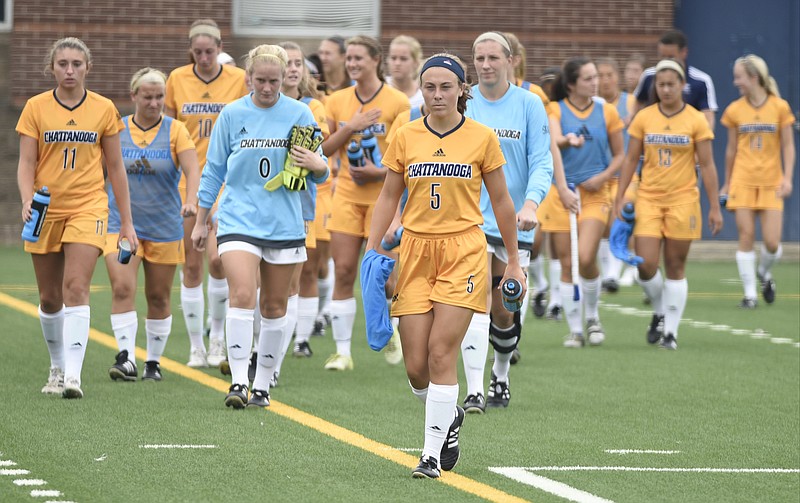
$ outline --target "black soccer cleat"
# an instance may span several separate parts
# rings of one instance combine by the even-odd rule
[[[129,354],[127,350],[121,350],[116,356],[116,361],[114,365],[109,368],[109,375],[112,380],[135,381],[138,375],[136,366],[134,362],[128,359]]]
[[[142,380],[162,381],[162,376],[159,362],[155,361],[145,361],[145,368],[142,376]]]
[[[305,358],[312,357],[313,353],[310,347],[309,342],[305,341],[304,342],[296,343],[293,350],[293,356],[301,358]]]
[[[483,414],[485,411],[486,405],[486,401],[484,395],[480,393],[468,395],[465,399],[463,408],[466,413]]]
[[[516,365],[521,359],[521,354],[518,348],[514,348],[510,361],[511,366],[512,365]]]
[[[422,456],[418,465],[412,472],[412,478],[439,478],[440,476],[437,460],[428,456]]]
[[[539,318],[543,317],[546,311],[546,303],[545,292],[537,292],[534,297],[532,305],[532,310],[535,317]]]
[[[248,378],[251,383],[255,380],[256,371],[257,367],[257,360],[258,356],[256,352],[252,352],[250,360],[248,370]]]
[[[672,333],[668,333],[663,336],[659,345],[661,348],[669,350],[677,350],[677,341],[675,337]]]
[[[617,280],[612,278],[608,278],[601,281],[601,287],[604,292],[611,293],[617,293],[619,289],[619,285]]]
[[[546,314],[546,320],[561,321],[562,317],[563,308],[559,304],[555,304],[551,306]]]
[[[257,389],[253,389],[250,395],[250,397],[246,405],[248,409],[249,408],[262,408],[270,406],[270,399],[269,392]]]
[[[457,464],[460,457],[459,439],[460,427],[462,426],[465,414],[465,410],[456,404],[456,416],[450,426],[440,454],[441,461],[440,465],[442,470],[447,471],[451,471]]]
[[[647,332],[647,342],[650,344],[654,344],[658,343],[661,339],[663,335],[664,327],[664,315],[653,314],[650,325]]]
[[[771,304],[775,301],[776,291],[776,286],[774,280],[771,278],[762,281],[762,295],[764,299],[767,304]]]
[[[755,309],[757,306],[757,300],[753,298],[744,297],[740,303],[739,302],[738,307],[741,309]]]
[[[501,382],[497,381],[496,377],[493,376],[488,389],[486,402],[488,407],[498,408],[499,407],[507,407],[510,400],[510,392],[508,382]]]
[[[248,402],[248,388],[246,385],[234,384],[230,386],[228,394],[226,395],[225,402],[226,407],[232,407],[235,409],[244,409]]]

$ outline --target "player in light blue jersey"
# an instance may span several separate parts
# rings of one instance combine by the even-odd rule
[[[537,208],[549,189],[553,173],[553,159],[550,152],[550,139],[547,115],[541,99],[532,93],[510,83],[507,77],[509,68],[513,66],[510,44],[505,36],[497,32],[488,32],[479,36],[473,45],[473,57],[479,83],[472,88],[473,99],[466,111],[466,116],[494,129],[499,139],[506,162],[504,174],[515,209],[517,221],[520,267],[527,269],[530,259],[530,249],[533,242]],[[503,308],[498,287],[509,258],[504,246],[488,194],[483,187],[481,197],[481,210],[484,222],[481,227],[486,236],[491,290],[488,294],[491,315],[475,313],[461,346],[468,388],[464,406],[465,411],[483,413],[486,405],[505,408],[509,401],[508,375],[512,353],[518,343],[521,331],[519,314],[511,313]],[[492,379],[485,400],[483,378],[490,339],[495,350],[495,360]]]
[[[290,146],[289,137],[294,126],[303,127],[316,124],[308,105],[280,94],[288,59],[286,51],[279,46],[261,45],[251,50],[246,61],[246,69],[253,87],[252,93],[224,107],[213,130],[206,165],[201,178],[197,222],[192,233],[193,244],[199,251],[204,248],[208,230],[204,222],[221,186],[226,183],[218,206],[217,242],[229,283],[230,305],[226,319],[227,347],[232,383],[224,404],[236,408],[269,406],[269,382],[272,377],[284,330],[291,278],[297,264],[306,261],[305,234],[300,191],[295,189],[297,180],[284,166],[289,156],[294,166],[308,170],[307,182],[320,183],[328,179],[327,161],[316,152],[297,146]],[[256,278],[259,272],[263,288],[260,298],[261,325],[259,338],[257,367],[252,393],[248,398],[248,364],[253,336],[252,328],[255,306]]]
[[[119,263],[117,251],[117,238],[107,239],[104,255],[112,288],[111,324],[119,349],[115,363],[108,371],[113,380],[133,381],[138,378],[135,360],[135,353],[138,318],[135,305],[139,264],[144,262],[145,292],[147,303],[146,327],[147,349],[143,379],[161,380],[160,359],[171,331],[171,292],[177,264],[184,263],[183,219],[196,214],[199,169],[195,145],[185,127],[181,122],[163,114],[166,91],[166,76],[158,70],[143,68],[134,74],[131,83],[131,94],[136,113],[123,119],[125,129],[120,133],[121,151],[127,174],[134,227],[139,238],[139,246],[129,263]],[[120,231],[120,215],[114,191],[109,191],[108,236],[116,236]],[[181,170],[185,173],[188,193],[183,205],[179,189]]]

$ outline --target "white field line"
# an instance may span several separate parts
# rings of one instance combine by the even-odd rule
[[[189,444],[145,444],[143,445],[139,445],[139,448],[146,449],[215,449],[219,447],[217,445],[209,444],[201,444],[197,445]]]
[[[35,489],[30,492],[31,497],[60,497],[62,494],[59,490],[45,490]]]
[[[75,503],[74,501],[58,500],[48,500],[43,503]]]
[[[770,341],[771,342],[775,344],[790,344],[794,343],[794,340],[790,338],[771,338]]]
[[[0,466],[15,466],[18,464],[11,460],[0,460]]]
[[[580,490],[566,484],[538,475],[531,473],[525,468],[503,467],[489,467],[490,471],[507,477],[518,482],[535,487],[541,490],[576,503],[613,503],[611,500],[605,499],[588,492]]]
[[[48,484],[45,480],[37,479],[17,479],[12,482],[18,486],[40,486]]]
[[[561,472],[582,471],[637,472],[660,472],[683,473],[739,473],[744,474],[749,473],[754,474],[758,473],[773,474],[791,474],[800,473],[800,469],[776,468],[713,468],[709,467],[685,468],[639,467],[617,466],[540,466],[538,467],[510,467],[512,468],[533,471],[554,471]]]
[[[0,469],[0,475],[12,476],[23,475],[27,475],[31,472],[30,471],[23,469]]]
[[[604,452],[611,454],[677,454],[682,452],[678,450],[660,450],[638,449],[606,449]]]
[[[397,448],[392,447],[391,450],[397,450],[403,452],[422,452],[422,448],[409,448],[395,447]]]

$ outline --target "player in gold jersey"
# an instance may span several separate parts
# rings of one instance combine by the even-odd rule
[[[135,252],[138,242],[132,221],[126,172],[122,160],[119,134],[124,128],[119,114],[111,101],[85,88],[85,79],[92,66],[91,52],[81,40],[72,37],[58,40],[50,49],[46,71],[54,75],[58,87],[28,99],[16,128],[20,136],[20,155],[17,174],[23,221],[30,220],[33,192],[47,186],[51,195],[50,204],[37,242],[26,242],[25,250],[31,253],[39,292],[39,314],[43,333],[51,358],[49,379],[41,392],[61,395],[65,398],[82,398],[81,371],[88,341],[90,321],[89,288],[98,256],[105,245],[108,213],[108,199],[104,189],[103,158],[120,211],[120,239],[128,240]]]
[[[771,272],[772,267],[782,254],[781,242],[784,200],[791,195],[795,154],[794,135],[791,127],[795,120],[788,103],[781,99],[776,83],[769,73],[767,65],[762,58],[751,54],[736,60],[733,70],[734,84],[743,96],[725,110],[721,121],[728,129],[728,142],[726,152],[726,178],[720,192],[723,199],[727,196],[727,209],[735,212],[739,243],[736,260],[744,288],[744,297],[739,307],[751,309],[756,307],[756,277],[760,280],[764,299],[769,305],[775,300],[775,285]],[[763,241],[758,269],[754,249],[756,216],[760,217]]]
[[[615,214],[619,218],[627,189],[642,153],[644,160],[636,202],[636,221],[634,229],[636,254],[645,260],[638,266],[640,282],[653,307],[654,312],[647,338],[651,345],[660,342],[662,349],[677,349],[677,332],[688,294],[688,285],[685,275],[685,265],[692,240],[700,238],[702,225],[699,193],[695,168],[695,154],[698,160],[710,206],[708,218],[711,234],[715,234],[723,227],[719,201],[716,169],[713,161],[711,141],[713,134],[704,115],[683,101],[682,90],[685,83],[684,68],[674,60],[662,60],[655,68],[656,103],[640,111],[634,118],[628,130],[630,137],[629,147],[623,166],[615,201]],[[660,251],[663,247],[666,281],[662,277],[658,267]]]
[[[376,250],[387,233],[404,189],[408,187],[408,202],[401,217],[405,230],[400,246],[400,270],[392,308],[393,314],[400,316],[400,329],[406,369],[412,391],[425,405],[425,442],[419,465],[411,474],[416,478],[438,478],[442,470],[451,470],[459,459],[458,436],[465,412],[458,405],[457,363],[460,344],[474,312],[486,312],[488,277],[485,236],[479,227],[483,220],[480,208],[481,183],[486,184],[509,257],[503,281],[513,278],[525,285],[524,274],[519,264],[516,233],[516,215],[501,167],[505,162],[497,136],[492,130],[463,116],[470,90],[465,83],[465,68],[457,58],[447,54],[439,54],[427,59],[421,72],[423,95],[430,114],[421,120],[412,121],[399,129],[384,157],[386,180],[376,206],[367,244],[367,251]]]
[[[201,171],[205,165],[211,131],[223,106],[249,93],[244,71],[232,65],[222,65],[217,60],[222,48],[221,33],[216,23],[210,19],[199,19],[192,24],[189,34],[191,64],[180,67],[172,71],[167,81],[166,98],[166,114],[183,122],[196,146],[198,160]],[[182,270],[181,305],[191,344],[190,360],[187,365],[192,367],[218,366],[225,358],[224,330],[226,302],[228,289],[213,237],[208,244],[209,254],[209,278],[208,282],[209,312],[211,320],[209,348],[208,354],[203,341],[204,299],[202,289],[203,254],[193,248],[190,238],[196,219],[191,217],[184,220],[185,263]],[[182,176],[180,188],[185,202],[186,179]]]

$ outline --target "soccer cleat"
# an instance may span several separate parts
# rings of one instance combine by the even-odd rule
[[[225,402],[226,407],[232,407],[235,409],[243,409],[248,402],[248,388],[246,385],[234,384],[230,386],[228,394],[226,395]]]
[[[671,350],[677,350],[677,341],[675,337],[672,333],[668,333],[663,336],[659,345],[661,348]]]
[[[397,328],[394,328],[393,333],[384,350],[384,355],[386,362],[392,365],[396,365],[402,362],[403,357],[400,336]]]
[[[661,339],[663,335],[664,325],[664,315],[653,314],[650,325],[647,332],[647,342],[650,344],[654,344],[658,343]]]
[[[128,350],[121,350],[116,356],[116,362],[113,366],[109,368],[109,375],[112,380],[136,381],[138,375],[136,366],[134,362],[128,359],[129,355]]]
[[[506,407],[508,406],[510,399],[510,391],[508,382],[499,382],[494,375],[493,375],[488,388],[487,393],[486,405],[493,408]]]
[[[145,361],[145,368],[143,372],[142,378],[143,382],[145,380],[162,381],[162,376],[159,362],[155,361]]]
[[[558,304],[554,304],[548,308],[546,315],[546,320],[561,321],[562,317],[563,308]]]
[[[457,464],[460,458],[459,437],[460,429],[464,420],[465,410],[456,404],[455,417],[448,430],[447,436],[440,452],[440,466],[443,471],[451,471]]]
[[[775,281],[771,278],[762,281],[762,295],[764,299],[767,304],[771,304],[775,301],[776,289]]]
[[[273,388],[278,387],[279,373],[276,371],[274,371],[269,383],[269,388]]]
[[[207,368],[208,366],[207,354],[204,348],[192,348],[187,366],[193,368]]]
[[[257,389],[253,389],[247,402],[246,407],[249,408],[262,408],[270,406],[270,399],[269,392]]]
[[[209,346],[209,350],[207,356],[207,362],[208,366],[213,367],[218,367],[226,358],[226,347],[224,341],[220,339],[221,340],[211,340]]]
[[[514,348],[510,361],[511,366],[512,365],[516,365],[519,361],[521,358],[521,353],[518,348]]]
[[[463,408],[466,413],[483,414],[485,411],[486,405],[486,401],[482,393],[478,393],[476,394],[472,394],[467,396],[464,401],[464,406]]]
[[[305,358],[312,357],[313,353],[310,347],[309,342],[305,341],[304,342],[296,343],[293,352],[293,356],[301,358]]]
[[[543,317],[546,311],[545,296],[545,291],[540,292],[536,293],[533,299],[532,308],[533,314],[538,318]]]
[[[619,289],[619,285],[616,279],[608,278],[601,281],[601,287],[604,292],[612,293],[616,293]]]
[[[49,371],[49,376],[46,385],[41,389],[41,393],[46,394],[62,394],[64,387],[64,373],[62,369],[57,367],[51,367]]]
[[[314,336],[323,336],[327,327],[331,325],[331,318],[329,313],[324,312],[319,314],[318,315],[314,324],[314,328],[311,335]]]
[[[571,333],[565,337],[563,344],[564,347],[569,348],[582,348],[585,344],[583,334],[579,333]]]
[[[219,369],[222,375],[229,376],[231,375],[230,365],[228,359],[227,361],[227,358],[221,362],[219,366]]]
[[[440,476],[437,460],[428,456],[422,456],[418,465],[412,472],[412,478],[439,478]]]
[[[755,309],[757,306],[757,300],[752,298],[744,297],[740,303],[738,305],[739,308],[744,309]]]
[[[64,383],[64,387],[62,393],[62,397],[66,399],[79,399],[84,397],[83,392],[80,387],[80,382],[77,378],[71,377],[66,379]]]
[[[353,370],[353,366],[354,368],[352,357],[343,355],[337,353],[330,356],[326,361],[324,367],[325,370],[335,370],[340,371],[349,370]]]
[[[593,318],[586,321],[586,332],[588,336],[588,341],[590,345],[596,346],[602,344],[605,339],[605,334],[599,320]]]
[[[251,383],[255,380],[256,371],[257,369],[257,360],[258,356],[256,352],[252,352],[248,368],[248,378]]]

